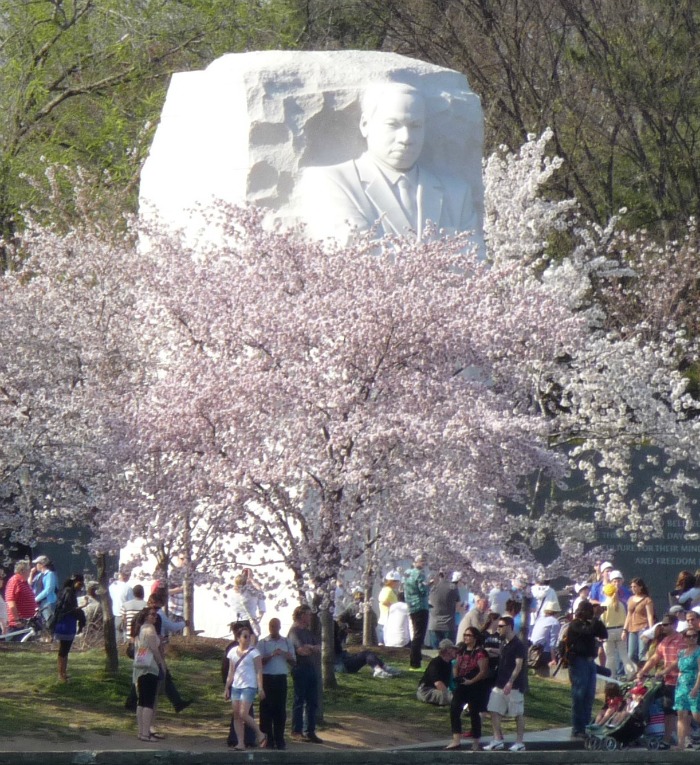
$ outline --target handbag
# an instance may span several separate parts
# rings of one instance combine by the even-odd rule
[[[153,651],[147,647],[139,647],[135,650],[134,661],[134,667],[139,668],[150,668],[154,661]]]

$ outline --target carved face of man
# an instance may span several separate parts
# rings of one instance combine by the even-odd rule
[[[423,98],[416,92],[409,91],[397,85],[387,85],[375,93],[370,109],[365,108],[360,121],[361,134],[366,138],[368,151],[378,163],[397,171],[408,171],[415,165],[422,151],[425,135],[425,106]]]

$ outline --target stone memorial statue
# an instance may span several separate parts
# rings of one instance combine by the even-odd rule
[[[414,87],[396,82],[380,82],[369,85],[362,96],[359,129],[366,142],[366,151],[357,158],[337,165],[308,168],[305,172],[299,190],[301,215],[311,236],[320,239],[332,238],[345,245],[354,234],[374,230],[378,237],[388,234],[424,237],[426,224],[431,223],[444,234],[459,231],[477,231],[479,220],[468,184],[454,176],[436,174],[420,162],[426,136],[426,105],[422,93]]]
[[[268,210],[268,225],[295,226],[302,223],[311,237],[347,243],[356,232],[424,237],[428,223],[444,232],[473,231],[473,240],[482,246],[483,196],[482,168],[483,120],[480,102],[461,73],[392,53],[353,51],[307,52],[263,51],[224,55],[202,71],[174,74],[141,179],[140,194],[141,214],[181,228],[192,237],[208,236],[206,209],[220,201],[235,204],[254,204]]]

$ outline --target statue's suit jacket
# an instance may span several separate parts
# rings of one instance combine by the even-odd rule
[[[345,245],[354,232],[366,232],[376,225],[378,238],[387,234],[406,235],[412,231],[422,239],[426,222],[430,221],[446,233],[479,229],[478,219],[468,185],[460,179],[439,177],[419,164],[417,196],[418,221],[410,221],[397,199],[387,179],[368,155],[364,154],[357,159],[333,166],[307,168],[300,187],[301,211],[310,236],[319,239],[333,238]]]

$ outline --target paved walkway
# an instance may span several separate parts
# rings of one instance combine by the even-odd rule
[[[561,728],[555,728],[541,731],[525,732],[525,744],[528,751],[584,750],[583,741],[570,739],[571,731],[569,726]],[[451,737],[434,741],[393,748],[390,751],[440,750],[450,743]],[[514,734],[505,735],[506,747],[515,741]],[[471,749],[470,739],[464,739],[463,748],[466,751]],[[488,743],[489,739],[483,738],[483,744]]]

